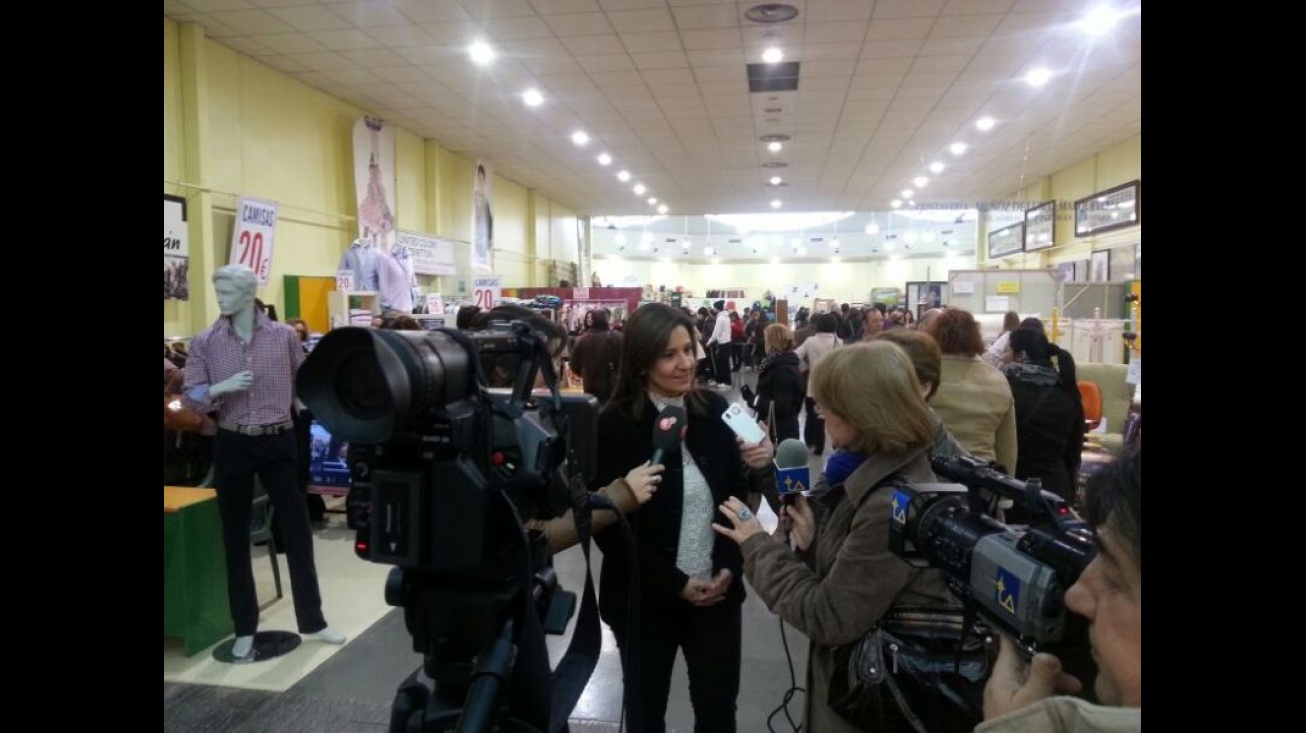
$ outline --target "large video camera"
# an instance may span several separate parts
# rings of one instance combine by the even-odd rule
[[[1064,596],[1097,552],[1091,530],[1058,495],[1042,490],[1038,479],[1021,482],[972,457],[933,458],[934,473],[958,484],[922,484],[896,487],[892,501],[891,549],[914,566],[945,569],[950,591],[991,627],[1007,632],[1027,654],[1050,650],[1065,659],[1082,659],[1087,650],[1086,622],[1079,616],[1067,613]],[[1030,524],[1022,527],[1004,525],[985,512],[992,496],[1013,500],[1029,512]]]
[[[575,608],[575,595],[559,589],[546,537],[526,530],[522,520],[559,517],[581,497],[580,471],[593,465],[597,405],[591,396],[560,395],[545,336],[523,321],[495,322],[483,331],[414,331],[343,328],[328,332],[298,372],[297,394],[332,434],[348,442],[352,484],[346,503],[348,527],[356,530],[355,551],[360,558],[393,566],[384,591],[388,604],[403,607],[415,650],[424,654],[425,695],[402,701],[413,721],[393,717],[391,730],[404,730],[420,719],[421,730],[467,730],[480,730],[515,719],[521,730],[539,729],[539,715],[499,699],[521,657],[526,628],[562,635]],[[540,372],[545,376],[548,394],[538,399],[532,389]],[[398,696],[412,698],[413,685],[405,685]],[[493,389],[494,382],[510,382],[510,389]]]

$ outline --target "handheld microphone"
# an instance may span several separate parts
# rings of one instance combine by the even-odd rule
[[[774,462],[777,481],[777,489],[783,503],[792,503],[797,494],[809,490],[811,486],[807,449],[801,440],[789,438],[779,444]]]
[[[658,415],[655,421],[653,432],[653,442],[654,450],[650,461],[651,465],[661,464],[665,455],[676,451],[681,444],[683,432],[687,427],[687,416],[683,408],[668,404]]]

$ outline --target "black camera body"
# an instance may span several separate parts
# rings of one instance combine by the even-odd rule
[[[991,627],[1008,632],[1026,652],[1087,649],[1083,619],[1067,612],[1064,595],[1097,553],[1090,529],[1058,496],[1040,489],[1037,481],[1021,482],[969,457],[935,458],[932,464],[937,475],[960,483],[900,485],[893,490],[890,544],[892,551],[915,566],[944,569],[951,592]],[[985,512],[988,493],[1021,502],[1030,510],[1031,522],[1025,527],[1007,526]]]

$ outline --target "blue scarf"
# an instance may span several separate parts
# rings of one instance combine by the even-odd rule
[[[869,457],[865,454],[841,449],[834,452],[830,457],[824,471],[829,486],[834,487],[840,485]]]

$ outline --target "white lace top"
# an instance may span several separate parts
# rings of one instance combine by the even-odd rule
[[[682,445],[683,490],[682,517],[676,561],[677,568],[691,577],[710,579],[713,566],[712,556],[716,535],[711,526],[714,510],[712,494],[707,482],[687,448]],[[684,398],[667,398],[650,392],[649,396],[660,411],[669,404],[684,408]]]

